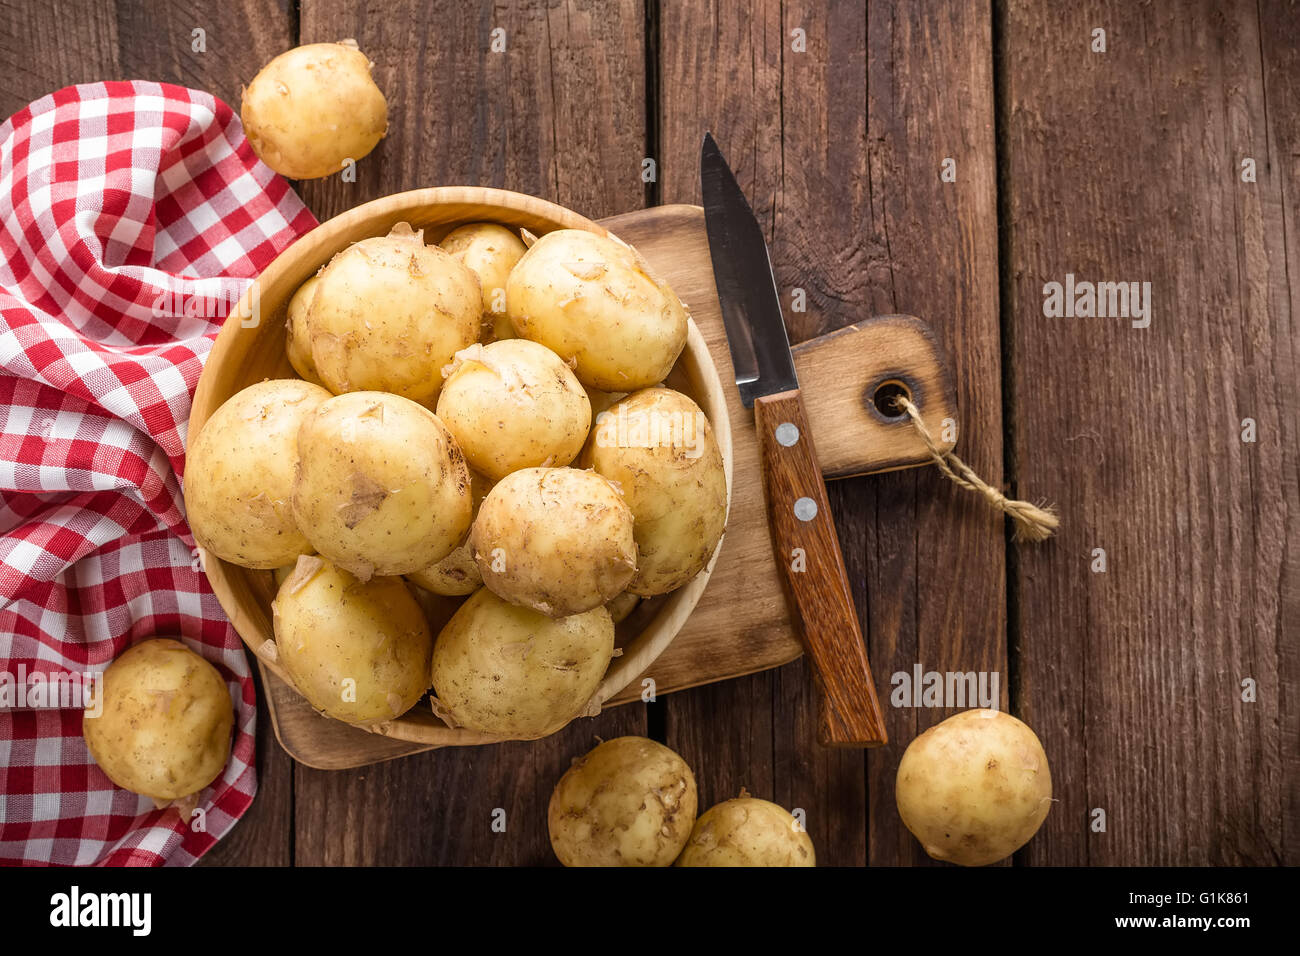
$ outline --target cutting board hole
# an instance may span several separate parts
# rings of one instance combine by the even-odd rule
[[[880,414],[889,419],[898,419],[904,417],[905,412],[895,405],[895,398],[902,397],[912,401],[911,391],[903,382],[896,380],[888,380],[879,385],[873,395],[873,403]]]

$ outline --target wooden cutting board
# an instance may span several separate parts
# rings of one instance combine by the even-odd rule
[[[708,587],[682,630],[656,662],[607,707],[640,698],[644,678],[653,678],[657,695],[787,664],[802,653],[788,613],[768,531],[752,412],[740,405],[715,288],[701,208],[675,204],[604,219],[601,224],[639,250],[685,302],[707,342],[729,396],[733,441],[734,476],[727,530]],[[935,436],[945,432],[945,420],[958,421],[948,362],[925,324],[912,316],[884,316],[867,320],[794,347],[799,378],[823,471],[830,478],[910,467],[930,461],[926,450],[905,418],[883,414],[874,400],[881,385],[906,389]],[[432,748],[370,733],[319,715],[296,693],[262,667],[262,684],[278,741],[295,760],[318,769],[343,769],[382,761]]]

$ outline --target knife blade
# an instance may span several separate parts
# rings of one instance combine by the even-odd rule
[[[744,404],[754,409],[772,543],[796,629],[812,664],[819,693],[819,742],[829,746],[878,746],[888,742],[886,732],[795,369],[769,253],[762,229],[712,135],[706,132],[701,151],[701,184],[710,254],[738,389]]]

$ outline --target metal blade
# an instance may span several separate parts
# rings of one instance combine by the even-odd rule
[[[705,134],[701,156],[701,179],[706,228],[714,274],[737,383],[743,404],[751,408],[756,397],[799,388],[768,250],[761,228],[710,132]]]

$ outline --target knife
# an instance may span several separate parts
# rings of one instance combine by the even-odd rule
[[[707,236],[720,305],[742,404],[754,410],[772,542],[796,628],[813,668],[819,692],[819,742],[830,747],[875,747],[888,740],[796,373],[768,249],[760,226],[712,136],[706,132],[701,153],[701,181]]]

